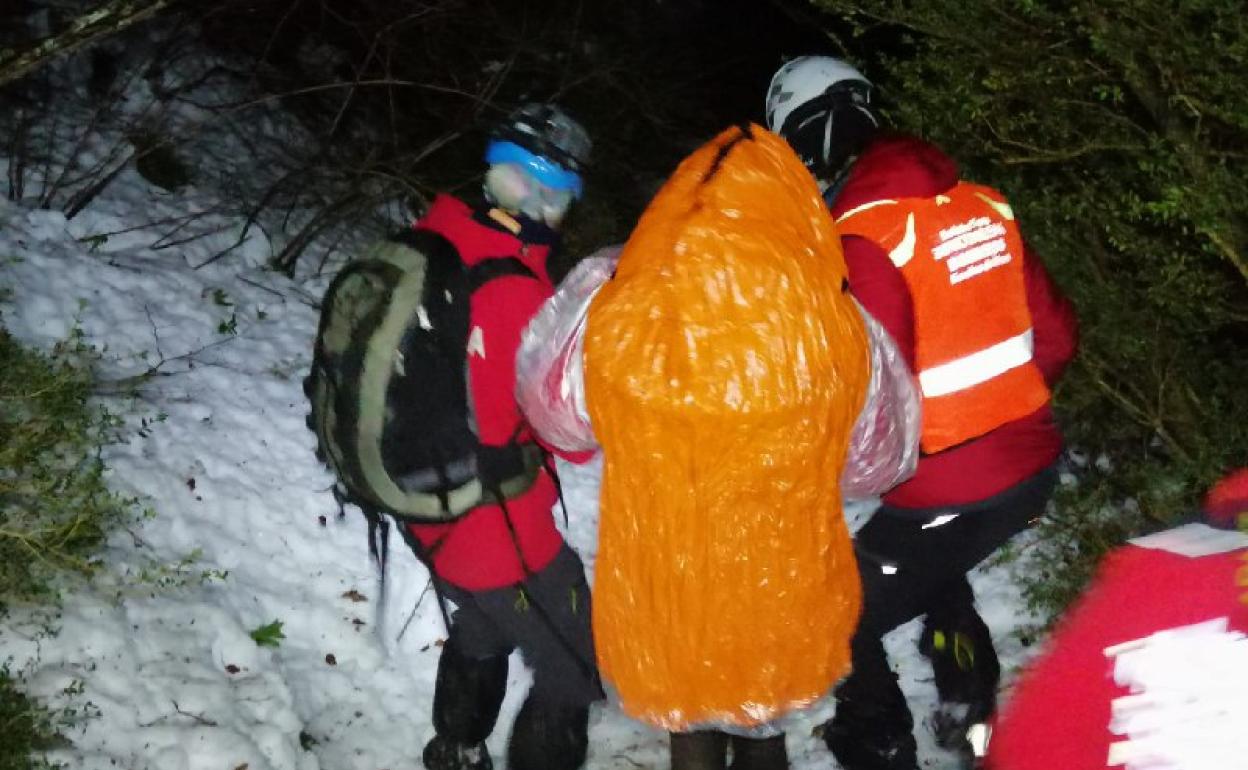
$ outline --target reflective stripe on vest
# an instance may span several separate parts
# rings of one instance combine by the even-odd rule
[[[955,360],[921,371],[918,376],[923,395],[930,398],[965,390],[1031,361],[1034,349],[1033,332],[1030,328],[1023,333],[992,346]]]
[[[923,395],[922,449],[930,453],[974,438],[1040,408],[1049,398],[1048,388],[1033,361],[1033,335],[1023,276],[1022,240],[1010,205],[993,189],[961,182],[946,193],[930,198],[886,199],[868,202],[841,215],[837,221],[840,232],[868,238],[885,250],[906,281],[914,303],[917,373]]]

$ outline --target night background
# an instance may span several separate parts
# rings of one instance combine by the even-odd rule
[[[1227,470],[1248,463],[1248,89],[1248,23],[1238,0],[1124,0],[1079,4],[1047,0],[861,0],[554,0],[503,2],[456,0],[0,0],[0,184],[13,210],[59,212],[72,229],[136,173],[175,211],[189,191],[210,191],[216,203],[116,225],[116,233],[144,227],[157,260],[220,235],[216,217],[232,217],[235,233],[198,257],[192,267],[243,271],[240,254],[249,233],[266,237],[265,271],[305,286],[308,303],[340,259],[420,212],[439,190],[472,197],[480,189],[483,141],[493,123],[522,101],[556,100],[581,120],[595,141],[585,198],[572,212],[556,273],[602,246],[623,242],[646,204],[680,159],[731,123],[760,122],[770,75],[789,57],[816,52],[847,57],[870,78],[891,126],[936,142],[960,162],[965,177],[1002,189],[1018,211],[1024,234],[1079,311],[1082,347],[1054,399],[1069,448],[1055,512],[1041,524],[1021,590],[1030,610],[1050,619],[1077,595],[1102,555],[1129,536],[1166,527],[1195,510],[1205,489]],[[0,559],[11,565],[39,561],[32,553],[74,554],[45,561],[78,570],[107,532],[94,527],[87,535],[40,541],[0,535]],[[12,566],[0,572],[0,608],[49,595],[46,578]],[[0,471],[0,502],[10,493],[2,483],[24,459],[7,453]],[[25,713],[6,673],[0,706]],[[0,299],[19,308],[23,298],[0,272]],[[79,402],[102,391],[89,375],[80,382]],[[16,348],[6,347],[5,369],[18,373]]]

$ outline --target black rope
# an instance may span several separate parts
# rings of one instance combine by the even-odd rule
[[[388,523],[383,519],[384,515],[370,506],[362,505],[360,506],[367,523],[368,552],[381,571],[382,582],[384,591],[384,581],[386,561],[388,550]]]
[[[439,499],[439,503],[444,514],[450,514],[449,494],[451,487],[450,479],[447,470],[445,460],[435,446],[432,450],[435,462],[434,461],[433,469],[439,480],[439,485],[436,493]]]
[[[384,613],[384,609],[387,603],[388,584],[386,580],[388,555],[389,531],[389,524],[382,513],[367,505],[360,506],[367,523],[368,552],[377,566],[379,574],[379,592],[378,601],[379,613]]]
[[[494,496],[501,511],[520,565],[526,579],[534,577],[535,573],[530,569],[526,561],[519,541],[518,534],[508,508],[505,498],[500,489],[496,487],[488,491]]]
[[[558,500],[562,511],[565,524],[565,529],[570,528],[569,512],[564,495],[562,483],[554,467],[551,455],[543,450],[542,457],[542,461],[543,467],[550,476],[555,486]]]
[[[368,525],[369,552],[379,569],[379,606],[384,609],[388,589],[386,577],[387,573],[390,526],[392,516],[367,505],[360,505]],[[449,533],[443,533],[430,546],[425,547],[408,529],[402,521],[395,520],[395,525],[413,553],[429,572],[430,578],[447,634],[450,634],[451,622],[433,564],[433,559],[446,540]],[[415,604],[417,608],[423,599],[424,591]]]
[[[538,613],[542,621],[554,637],[578,666],[586,677],[602,690],[601,682],[596,665],[586,661],[560,631],[549,613],[534,596],[530,596],[524,590],[524,585],[522,581],[514,585]],[[502,513],[523,571],[527,579],[535,576],[526,562],[519,542],[519,538],[504,498],[499,489],[489,490],[495,496]]]
[[[415,556],[427,569],[448,638],[451,633],[451,624],[450,614],[446,607],[446,600],[433,562],[436,554],[448,538],[450,529],[443,533],[428,547],[424,546],[406,526],[399,522],[400,533]]]
[[[345,492],[340,483],[335,483],[332,489],[332,493],[338,507],[338,513],[336,517],[339,520],[345,519],[346,513],[345,506],[348,501],[347,493]]]
[[[402,639],[420,607],[425,597],[433,586],[433,578],[431,573],[425,586],[399,632],[395,637],[396,642]]]

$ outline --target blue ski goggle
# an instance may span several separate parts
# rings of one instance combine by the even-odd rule
[[[577,199],[581,198],[583,183],[580,175],[565,168],[512,142],[496,140],[488,144],[485,156],[486,163],[491,164],[513,163],[522,167],[544,186],[558,190],[570,190]]]

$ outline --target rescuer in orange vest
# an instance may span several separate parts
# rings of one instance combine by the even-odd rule
[[[915,770],[917,763],[912,717],[884,651],[882,636],[915,617],[925,617],[920,648],[932,663],[941,703],[932,721],[938,744],[967,756],[973,752],[967,735],[995,709],[999,667],[988,628],[977,613],[966,573],[1042,515],[1053,488],[1062,443],[1050,405],[1050,389],[1076,351],[1077,326],[1073,310],[1024,241],[1010,204],[998,190],[960,180],[956,163],[936,147],[916,138],[883,132],[871,101],[872,85],[854,67],[836,58],[811,56],[788,61],[774,76],[767,98],[767,124],[788,141],[820,182],[842,237],[851,290],[885,326],[908,355],[922,393],[921,456],[915,475],[883,496],[882,505],[855,537],[864,594],[864,610],[853,644],[853,673],[837,687],[837,713],[824,729],[824,739],[845,770]],[[883,291],[890,270],[902,289]]]

